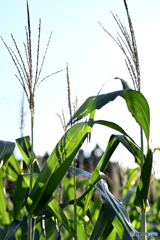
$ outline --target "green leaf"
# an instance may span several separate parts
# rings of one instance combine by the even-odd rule
[[[7,201],[4,193],[4,188],[3,181],[0,181],[0,221],[2,224],[3,225],[9,225],[11,221],[10,216],[8,209]]]
[[[121,232],[117,232],[122,238],[120,239],[127,240],[132,240],[130,233],[131,231],[136,232],[137,232],[132,226],[130,221],[126,210],[120,202],[110,193],[108,189],[107,184],[104,180],[101,179],[95,186],[95,189],[100,193],[102,197],[105,201],[104,205],[106,213],[113,225],[116,230]],[[76,176],[78,176],[82,175],[87,177],[88,178],[92,177],[90,173],[83,170],[79,169],[76,168]],[[136,239],[140,239],[139,235],[134,238]],[[71,168],[69,168],[69,171],[71,171]]]
[[[98,218],[95,225],[92,233],[90,239],[91,240],[107,239],[111,233],[113,229],[113,226],[107,215],[105,210],[104,205],[102,205]],[[107,232],[106,230],[107,228]]]
[[[89,97],[80,107],[76,112],[72,118],[70,120],[68,124],[68,126],[71,122],[74,123],[76,121],[81,119],[89,114],[96,109],[99,109],[111,101],[112,101],[122,94],[122,92],[127,91],[125,90],[121,90],[119,91],[113,92],[106,94],[99,95],[97,96]]]
[[[47,210],[54,216],[55,216],[62,225],[74,236],[74,231],[72,227],[70,222],[65,215],[62,210],[55,198],[51,200],[46,206]]]
[[[127,91],[122,93],[121,95],[126,101],[129,111],[130,111],[137,122],[143,129],[145,133],[147,140],[148,141],[149,141],[150,125],[150,111],[148,103],[144,96],[139,91],[129,90]]]
[[[134,199],[134,204],[144,210],[146,210],[148,206],[147,203],[148,192],[150,183],[151,172],[152,168],[153,154],[151,150],[149,149],[144,163],[143,166],[142,170],[141,175],[137,189],[136,196],[135,201]]]
[[[71,119],[68,124],[68,125],[72,122],[74,122],[83,118],[96,109],[99,109],[111,101],[115,100],[118,96],[120,96],[125,99],[128,109],[131,113],[140,126],[142,127],[145,133],[148,142],[149,140],[150,120],[150,113],[148,104],[145,98],[140,92],[134,90],[128,89],[124,89],[126,90],[122,90],[96,96],[90,97],[84,102]]]
[[[0,240],[3,240],[4,238],[5,233],[4,226],[0,226]]]
[[[17,174],[15,173],[13,169],[8,166],[6,169],[5,174],[4,172],[4,177],[13,182],[16,182],[17,178]]]
[[[15,187],[14,200],[13,215],[15,219],[18,218],[20,211],[24,206],[25,205],[25,201],[27,190],[30,184],[30,174],[26,174],[22,175],[19,175],[17,179],[16,185]],[[33,174],[32,186],[34,186],[35,182],[37,178],[38,177],[36,173]]]
[[[139,147],[134,143],[132,142],[127,138],[126,137],[125,135],[119,135],[113,134],[114,138],[115,136],[119,142],[123,144],[123,146],[127,148],[127,149],[135,158],[138,164],[139,163],[140,165],[141,161],[141,151]]]
[[[84,226],[81,226],[83,225],[79,222],[77,222],[77,236],[79,240],[85,240]],[[74,221],[72,220],[70,220],[72,227],[74,227]]]
[[[85,201],[84,210],[87,211],[89,203],[93,194],[94,187],[105,175],[101,172],[97,170],[93,170],[95,171],[90,175],[90,172],[88,176],[89,180],[85,189],[83,193],[77,200],[77,204],[81,204],[80,203],[83,199],[84,203]],[[77,168],[76,169],[76,176],[81,175],[83,174],[84,170]],[[70,166],[68,170],[69,173],[73,174],[73,168]],[[74,201],[73,199],[71,202],[70,200],[70,204],[75,202]]]
[[[130,169],[129,170],[127,173],[127,181],[124,188],[123,193],[124,195],[128,190],[129,189],[135,184],[135,178],[138,173],[138,172],[140,169],[140,167],[136,167],[138,168]]]
[[[141,152],[139,148],[135,143],[131,141],[123,135],[119,135],[113,134],[110,138],[105,151],[103,155],[99,161],[97,165],[96,169],[103,172],[105,169],[113,153],[117,147],[119,143],[122,143],[128,150],[134,156],[140,165],[141,159]]]
[[[115,137],[112,135],[109,140],[108,145],[107,143],[107,147],[103,155],[99,161],[99,163],[97,165],[96,169],[103,172],[105,169],[113,153],[117,147],[119,143],[119,142],[116,137]]]
[[[160,150],[160,148],[155,148],[153,151],[153,153],[158,150],[159,152]]]
[[[23,172],[23,171],[20,167],[20,161],[17,160],[13,154],[12,154],[10,158],[10,161],[9,161],[12,167],[15,171],[17,174],[22,174]]]
[[[32,148],[29,140],[30,140],[29,136],[25,136],[27,137],[24,137],[16,139],[16,142],[19,149],[24,159],[24,160],[28,167],[30,167],[31,159],[32,156],[31,151]],[[38,162],[34,153],[33,154],[33,172],[38,173],[40,172],[40,168]]]
[[[0,141],[0,169],[4,163],[9,159],[13,152],[15,147],[15,143],[6,141]]]
[[[30,197],[31,201],[33,202],[30,208],[29,213],[31,216],[38,213],[50,198],[52,194],[55,190],[61,181],[78,151],[86,137],[90,129],[90,128],[87,123],[78,123],[69,129],[67,133],[64,135],[55,148],[49,157],[38,178],[31,192]]]
[[[121,133],[126,136],[134,143],[134,141],[122,128],[118,125],[112,122],[101,120],[97,120],[99,121],[94,121],[94,124],[98,124],[106,126],[120,132]]]
[[[85,203],[84,208],[85,213],[88,209],[92,196],[95,190],[94,187],[96,183],[100,181],[100,179],[101,179],[106,175],[101,172],[97,170],[94,170],[94,171],[91,176],[91,177],[88,182],[85,189],[83,194],[82,195],[78,200],[77,202],[78,202],[82,199],[83,199]],[[88,194],[85,193],[89,192],[88,193]]]
[[[124,80],[118,77],[114,78],[117,79],[121,81],[123,88],[124,89],[131,89],[131,88],[128,83]]]
[[[9,227],[6,237],[5,236],[4,240],[10,240],[14,239],[14,236],[18,229],[21,225],[22,224],[22,220],[14,220]]]

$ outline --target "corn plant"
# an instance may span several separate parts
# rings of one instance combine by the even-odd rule
[[[25,92],[30,107],[31,119],[31,142],[29,136],[23,137],[16,139],[16,143],[28,168],[30,168],[30,173],[25,174],[13,154],[15,143],[10,142],[0,141],[0,181],[1,200],[0,211],[1,235],[5,236],[4,240],[15,239],[75,239],[84,240],[88,239],[92,240],[103,239],[124,239],[122,240],[142,239],[138,234],[139,227],[133,221],[133,217],[131,214],[129,219],[127,208],[129,202],[131,202],[141,209],[142,214],[141,227],[141,232],[146,231],[146,217],[148,192],[152,167],[153,154],[149,146],[150,128],[150,112],[148,103],[146,99],[140,91],[140,72],[137,48],[133,28],[126,1],[124,0],[131,32],[131,39],[125,28],[118,19],[114,16],[128,44],[127,53],[124,47],[122,38],[115,40],[126,55],[126,61],[135,89],[131,89],[125,80],[118,78],[122,85],[122,89],[104,94],[99,94],[88,98],[72,115],[71,102],[69,98],[70,119],[67,124],[63,124],[65,130],[64,134],[57,144],[48,158],[42,170],[40,169],[33,150],[33,137],[34,109],[35,105],[34,100],[35,91],[38,86],[44,79],[39,82],[39,78],[45,57],[45,53],[40,69],[38,72],[40,33],[40,24],[39,28],[36,72],[34,82],[33,79],[32,63],[31,32],[28,2],[27,1],[28,24],[28,31],[26,28],[27,42],[26,53],[29,71],[27,72],[25,65],[15,41],[13,37],[13,39],[21,61],[21,65],[12,50],[3,41],[9,52],[16,66],[20,76],[19,80]],[[134,156],[137,164],[137,168],[130,171],[127,181],[123,203],[114,197],[108,189],[107,183],[103,180],[105,168],[110,160],[112,155],[120,143]],[[115,130],[120,133],[110,135],[110,137],[103,155],[92,173],[76,168],[76,160],[77,154],[83,143],[87,139],[91,141],[92,128],[101,125]],[[116,123],[105,120],[95,120],[96,110],[103,107],[116,99],[118,96],[125,100],[128,110],[141,128],[141,146],[139,146],[127,132]],[[13,206],[9,205],[8,200],[3,190],[3,180],[4,176],[15,183]],[[149,222],[150,230],[155,230],[159,233],[155,226],[159,215],[160,205],[160,195],[154,207],[157,218]],[[56,193],[63,179],[64,183],[64,196],[60,202],[56,199]],[[140,168],[141,169],[138,187],[134,189],[130,189],[131,183]],[[91,200],[95,191],[99,192],[100,200],[96,201]],[[143,132],[147,143],[147,152],[144,154],[143,145]],[[86,186],[80,196],[77,195],[78,186]],[[68,95],[70,98],[69,72],[67,64]],[[76,176],[82,176],[86,179],[81,182],[77,182]],[[88,116],[89,120],[80,121]],[[73,178],[68,176],[68,174],[73,175]],[[138,217],[138,212],[134,216]]]

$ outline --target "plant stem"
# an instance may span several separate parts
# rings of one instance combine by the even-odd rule
[[[30,161],[31,159],[30,168],[30,183],[29,194],[31,193],[32,187],[33,170],[33,136],[34,120],[34,113],[32,109],[31,110],[31,157]],[[28,230],[28,240],[32,240],[32,218],[30,215],[28,218],[28,225],[29,223],[28,227],[29,225]]]
[[[141,209],[141,232],[143,233],[147,232],[146,221],[146,214],[145,209]],[[143,131],[141,126],[140,130],[141,142],[141,174],[142,172],[142,171],[144,163],[143,148],[144,148],[143,145]],[[141,240],[142,239],[143,240],[147,239],[146,236],[142,236]]]
[[[77,206],[76,191],[76,171],[75,173],[76,165],[76,157],[73,162],[73,170],[74,184],[74,231],[75,233],[74,240],[78,240],[77,233]]]

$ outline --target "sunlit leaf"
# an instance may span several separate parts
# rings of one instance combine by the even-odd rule
[[[68,125],[72,122],[74,122],[81,119],[89,114],[96,109],[100,109],[101,108],[105,105],[114,100],[119,96],[125,99],[128,109],[131,113],[137,122],[143,129],[145,133],[148,142],[149,140],[150,120],[150,113],[148,104],[145,98],[140,92],[134,90],[128,89],[124,89],[126,90],[122,90],[108,93],[97,96],[90,97],[84,102],[71,119],[68,124]]]
[[[31,201],[33,202],[31,206],[29,211],[30,215],[38,213],[50,198],[52,194],[55,190],[61,181],[78,151],[86,137],[90,129],[90,128],[87,123],[78,123],[69,129],[67,133],[64,135],[55,148],[48,159],[39,176],[31,192],[30,197]]]
[[[53,199],[48,203],[46,207],[49,212],[53,214],[52,215],[56,217],[61,224],[74,236],[74,231],[72,227],[70,222],[65,215],[62,210],[55,198]]]
[[[9,213],[8,208],[6,197],[4,193],[4,188],[3,181],[0,181],[0,222],[4,225],[9,225],[11,221],[11,217]]]
[[[20,167],[20,161],[17,160],[13,154],[12,154],[9,160],[11,160],[9,162],[14,170],[17,174],[22,174],[23,172],[23,171]]]
[[[84,226],[81,226],[83,225],[79,222],[77,222],[77,235],[78,239],[83,240],[85,240]],[[74,221],[72,220],[70,220],[72,227],[74,227]]]
[[[15,182],[17,179],[17,175],[12,168],[11,169],[9,165],[6,169],[5,174],[4,172],[4,177],[11,181],[11,182]]]

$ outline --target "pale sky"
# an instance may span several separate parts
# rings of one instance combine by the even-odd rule
[[[112,35],[116,36],[116,30],[120,31],[110,12],[117,14],[121,20],[128,28],[128,24],[124,7],[123,0],[83,0],[79,1],[67,0],[47,0],[45,1],[36,0],[28,2],[30,8],[33,54],[33,61],[36,61],[37,38],[39,18],[42,20],[41,36],[40,59],[42,59],[50,33],[53,29],[53,34],[41,76],[42,78],[53,72],[66,68],[66,63],[68,61],[71,85],[71,93],[72,101],[78,96],[79,107],[89,96],[96,95],[103,84],[107,81],[101,93],[106,93],[110,91],[118,90],[121,86],[118,81],[113,81],[113,77],[120,77],[127,81],[132,87],[132,83],[125,64],[123,55],[118,47],[99,25],[98,20]],[[128,0],[127,2],[134,27],[139,53],[141,72],[142,92],[149,102],[151,115],[151,136],[153,148],[160,147],[160,116],[159,111],[160,93],[159,59],[160,53],[160,17],[159,13],[160,5],[160,0]],[[47,150],[50,154],[62,136],[63,132],[60,121],[55,113],[61,114],[63,108],[67,122],[69,119],[67,100],[66,70],[51,77],[42,83],[37,90],[35,98],[35,122],[34,145],[35,153],[43,155]],[[14,75],[17,71],[4,45],[0,41],[0,101],[1,117],[0,126],[1,140],[9,141],[13,141],[20,136],[19,126],[20,102],[22,94],[22,88]],[[0,34],[11,48],[16,52],[10,34],[12,33],[23,56],[25,57],[23,45],[23,41],[25,41],[25,27],[27,24],[26,5],[26,1],[18,0],[0,0]],[[127,111],[124,101],[118,98],[114,103],[110,103],[96,113],[96,119],[102,119],[115,122],[121,126],[127,133],[139,143],[139,128],[132,117]],[[108,128],[95,126],[93,130],[91,143],[88,146],[85,142],[84,147],[86,152],[93,149],[97,142],[104,151],[110,136],[114,132]],[[123,165],[133,167],[135,162],[132,157],[124,148],[119,146],[111,160],[119,160]],[[27,113],[25,131],[25,135],[30,135],[30,115],[27,101],[25,101],[25,105]],[[157,151],[154,158],[156,171],[156,176],[160,178],[160,155]]]

